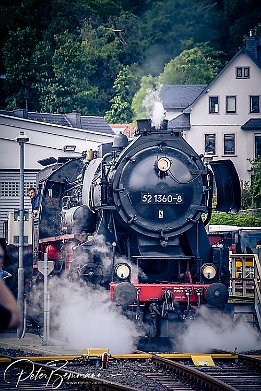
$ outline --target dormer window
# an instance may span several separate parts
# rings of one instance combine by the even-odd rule
[[[209,99],[209,113],[213,114],[214,113],[219,113],[219,97],[217,96],[210,96]]]
[[[250,67],[236,67],[236,78],[241,79],[246,79],[250,78]]]

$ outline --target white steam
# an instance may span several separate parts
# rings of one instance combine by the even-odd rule
[[[248,324],[243,319],[238,322],[233,322],[231,316],[202,307],[199,311],[199,317],[196,319],[191,321],[187,321],[186,326],[181,335],[179,335],[179,340],[177,343],[179,349],[184,352],[192,352],[207,353],[211,351],[211,349],[217,349],[240,352],[244,351],[260,349],[261,347],[261,342],[260,333]]]
[[[149,94],[146,96],[142,104],[145,108],[148,115],[152,120],[152,126],[155,126],[156,129],[159,129],[161,124],[165,117],[165,111],[162,103],[160,97],[160,88],[155,90],[150,90]]]
[[[98,289],[85,285],[80,286],[78,283],[63,279],[59,279],[56,284],[55,293],[52,298],[52,324],[56,326],[56,333],[55,337],[66,341],[69,346],[82,349],[87,348],[109,348],[110,352],[114,354],[127,353],[131,352],[135,345],[138,335],[135,324],[121,314],[119,309],[109,300],[109,292],[102,289]]]

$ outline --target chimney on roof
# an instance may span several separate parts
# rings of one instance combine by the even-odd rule
[[[77,128],[81,128],[81,114],[77,112],[74,110],[73,112],[65,114],[65,116],[72,126],[72,127]]]
[[[246,49],[255,60],[257,60],[257,42],[252,30],[249,31],[249,36],[246,37]]]
[[[27,119],[28,119],[28,110],[24,109],[17,109],[13,110],[13,115],[16,117]]]

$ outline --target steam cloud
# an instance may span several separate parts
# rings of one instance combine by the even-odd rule
[[[160,97],[160,86],[158,89],[154,90],[150,90],[150,92],[145,98],[142,104],[145,108],[148,114],[148,115],[152,120],[152,125],[156,127],[154,128],[159,128],[165,116],[165,111],[162,103]]]
[[[109,292],[100,287],[95,287],[82,282],[78,279],[74,281],[64,278],[58,280],[55,286],[55,292],[52,296],[52,302],[53,325],[55,326],[57,337],[63,339],[71,346],[78,348],[85,348],[102,347],[109,348],[111,353],[127,353],[131,352],[135,345],[135,343],[142,331],[138,332],[133,322],[121,314],[120,308],[110,301]],[[97,235],[91,248],[92,256],[98,256],[102,263],[103,277],[110,277],[112,269],[112,247],[107,244],[103,235]],[[77,264],[83,264],[88,263],[89,255],[83,253],[75,260]],[[125,258],[115,257],[115,264],[119,262],[128,262]]]
[[[85,285],[80,286],[79,284],[63,279],[57,281],[55,292],[55,302],[52,302],[52,313],[55,314],[52,322],[56,327],[55,337],[62,339],[70,346],[81,349],[98,347],[103,348],[109,348],[112,354],[129,353],[134,348],[136,340],[138,337],[138,332],[135,327],[135,324],[121,314],[119,309],[110,301],[108,292],[103,289],[98,289]]]
[[[197,319],[187,322],[185,326],[185,331],[181,332],[177,346],[182,352],[190,352],[207,353],[211,351],[211,349],[217,349],[241,352],[244,351],[260,349],[261,347],[261,342],[260,333],[248,324],[243,319],[238,322],[233,322],[231,316],[202,307],[199,311],[199,315]]]

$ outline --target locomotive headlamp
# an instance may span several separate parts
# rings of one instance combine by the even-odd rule
[[[171,163],[169,159],[165,157],[160,158],[157,162],[157,165],[158,169],[162,172],[164,172],[168,171],[171,165]]]
[[[122,280],[126,280],[130,275],[131,270],[129,265],[125,263],[120,263],[115,266],[115,273],[118,278]]]
[[[202,271],[203,276],[207,279],[209,279],[209,280],[214,278],[215,277],[217,272],[216,267],[212,264],[204,264],[201,269]]]

